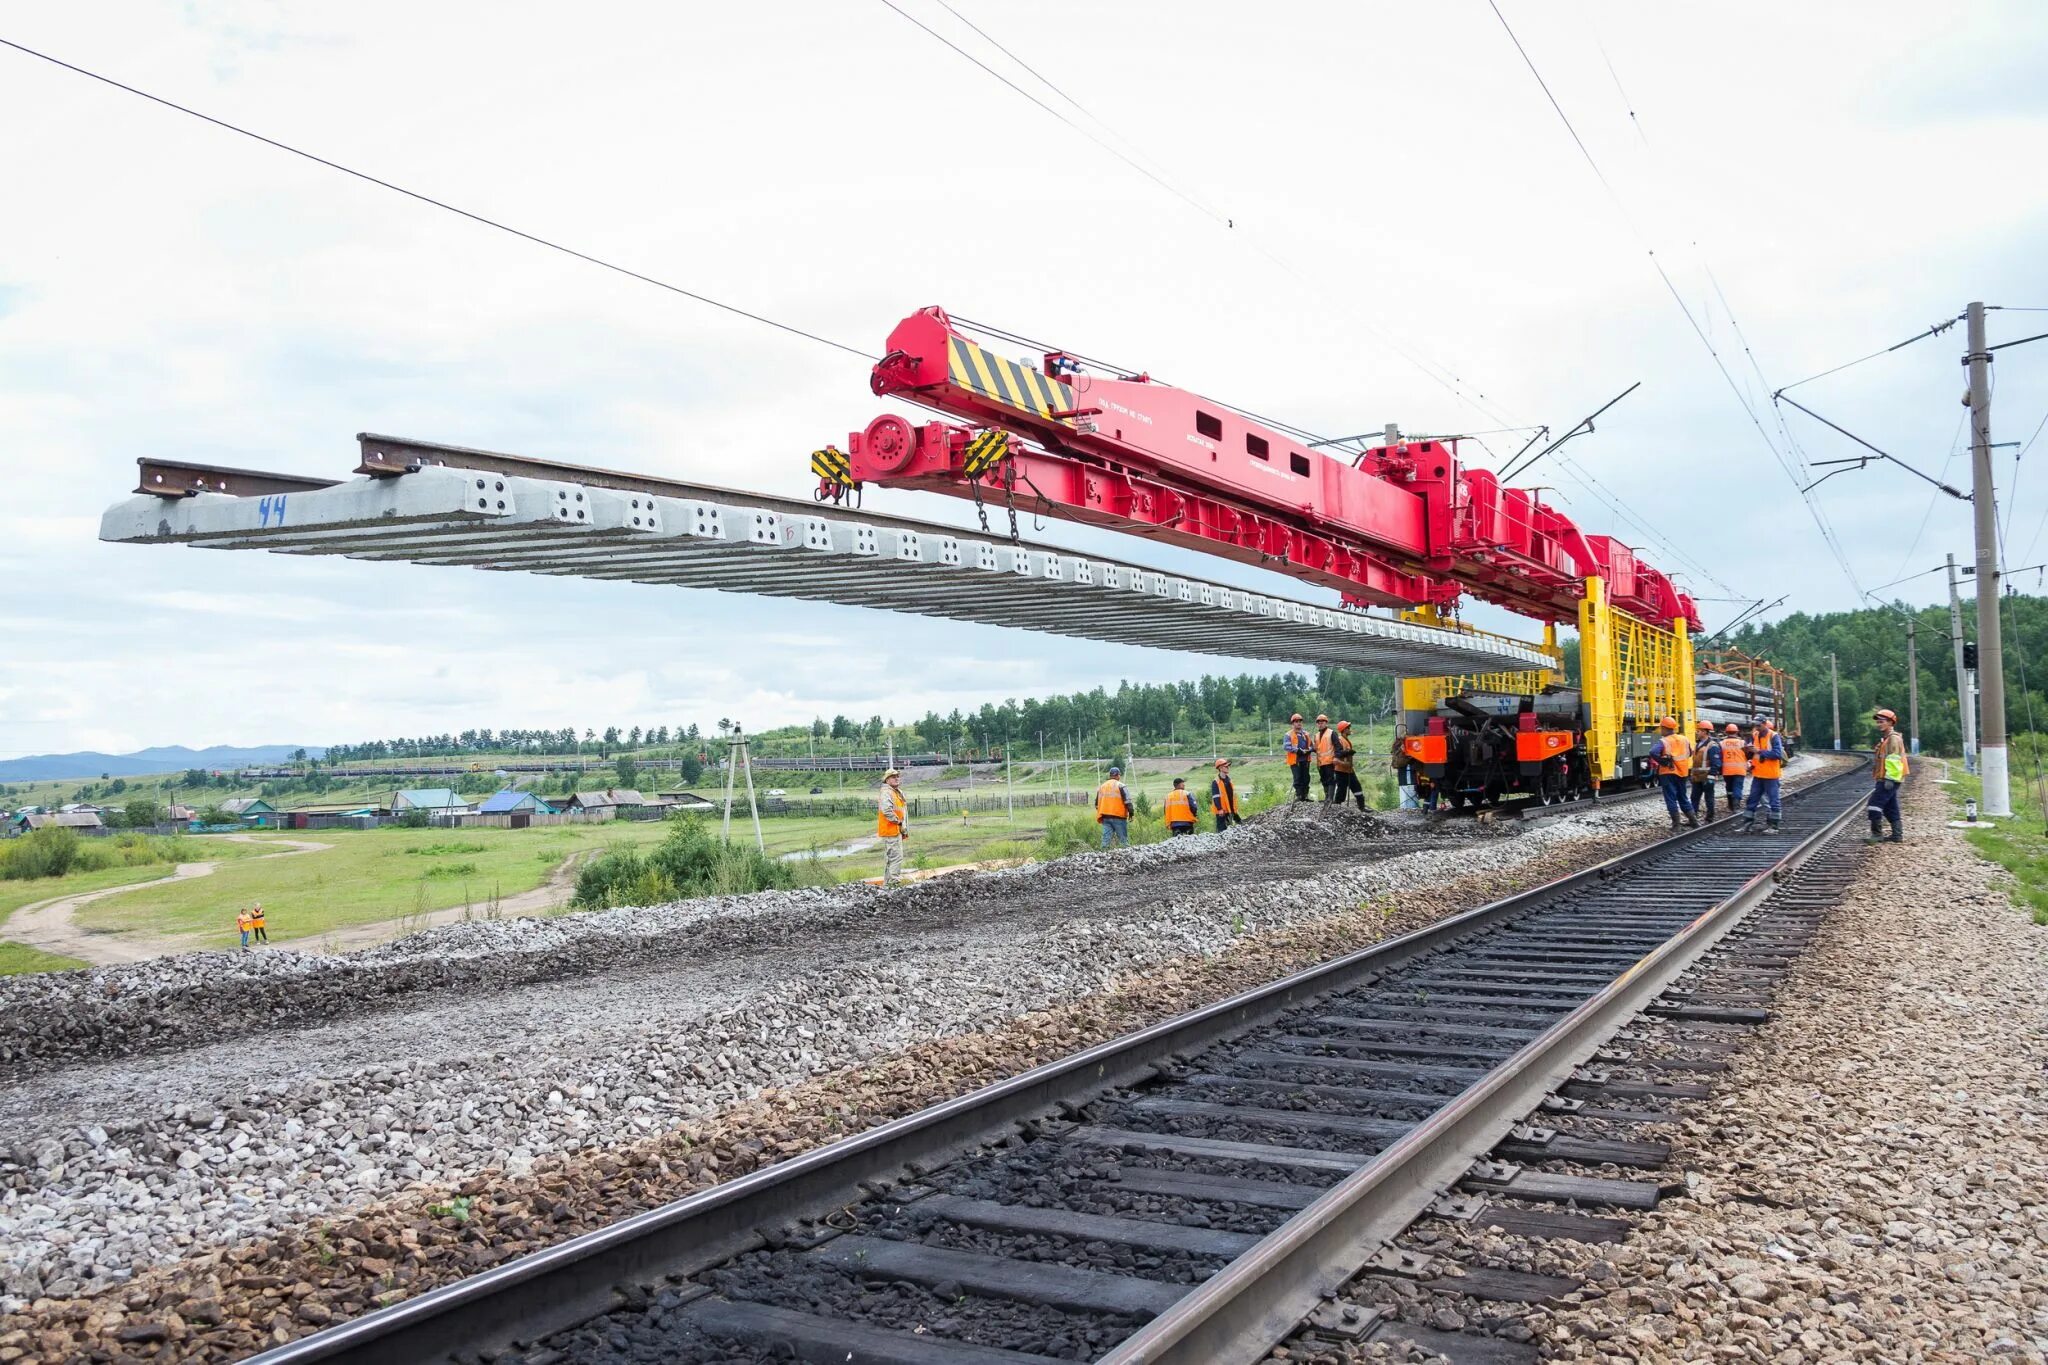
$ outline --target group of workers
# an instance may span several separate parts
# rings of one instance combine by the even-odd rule
[[[1787,753],[1782,736],[1767,717],[1755,720],[1746,736],[1739,725],[1730,722],[1718,737],[1709,721],[1696,721],[1692,739],[1679,734],[1679,721],[1668,716],[1661,721],[1663,736],[1653,758],[1673,830],[1683,823],[1692,827],[1716,819],[1716,783],[1725,791],[1728,817],[1742,808],[1744,832],[1778,833],[1782,817],[1781,780]],[[1767,818],[1760,830],[1757,819],[1760,812]]]
[[[267,915],[261,903],[257,902],[251,906],[237,910],[237,924],[241,948],[248,949],[253,942],[267,944]]]
[[[1112,764],[1106,780],[1098,787],[1095,799],[1096,818],[1101,830],[1101,848],[1129,845],[1128,823],[1134,808],[1129,791],[1122,782],[1122,767]],[[1238,796],[1231,775],[1231,759],[1215,759],[1215,774],[1208,787],[1208,806],[1219,833],[1242,821]],[[1170,837],[1194,834],[1199,819],[1194,794],[1186,788],[1186,779],[1176,777],[1163,802],[1162,816]]]
[[[1339,720],[1333,728],[1326,713],[1315,716],[1316,732],[1312,735],[1305,730],[1304,718],[1299,712],[1290,715],[1290,726],[1281,748],[1292,779],[1294,801],[1303,803],[1310,799],[1309,774],[1312,766],[1318,776],[1323,802],[1342,805],[1347,798],[1354,799],[1359,809],[1366,809],[1362,786],[1356,772],[1356,747],[1350,736],[1352,725],[1349,720]]]

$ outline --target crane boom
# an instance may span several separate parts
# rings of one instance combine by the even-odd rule
[[[962,333],[940,308],[930,306],[899,322],[869,380],[876,395],[902,397],[951,419],[918,424],[887,413],[850,436],[842,467],[825,478],[825,492],[866,483],[974,497],[1020,498],[1045,515],[1118,530],[1268,568],[1339,590],[1350,605],[1448,609],[1466,594],[1547,623],[1577,621],[1587,579],[1602,579],[1612,606],[1659,626],[1700,626],[1696,606],[1668,578],[1615,538],[1587,534],[1531,491],[1504,487],[1491,471],[1460,466],[1453,441],[1417,440],[1370,448],[1353,465],[1200,395],[1138,375],[1095,375],[1059,351],[1028,365],[994,354]]]

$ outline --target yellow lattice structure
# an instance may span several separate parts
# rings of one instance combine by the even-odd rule
[[[1616,775],[1622,733],[1632,729],[1654,730],[1665,715],[1677,719],[1688,736],[1696,715],[1694,650],[1683,619],[1665,629],[1612,607],[1603,579],[1588,578],[1579,612],[1581,692],[1587,711],[1588,762],[1596,782]],[[1402,708],[1408,712],[1438,709],[1445,697],[1467,691],[1531,695],[1562,680],[1562,659],[1553,625],[1545,625],[1542,647],[1558,663],[1555,669],[1444,677],[1402,679]],[[1470,630],[1446,620],[1432,607],[1403,613],[1404,620]]]

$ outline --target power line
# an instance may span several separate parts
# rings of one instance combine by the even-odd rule
[[[1848,362],[1833,367],[1781,388],[1779,392],[1787,391],[1899,350],[1920,340],[1937,335],[1953,327],[1964,315],[1960,314],[1943,322],[1935,324],[1903,341]]]
[[[886,7],[1045,112],[1062,122],[1207,217],[1228,226],[1231,220],[1179,188],[1036,96],[903,9],[892,0],[878,0]]]
[[[2,37],[0,44],[68,71],[343,174],[538,245],[732,314],[867,360],[879,359],[869,352],[651,276],[364,172],[114,79]]]

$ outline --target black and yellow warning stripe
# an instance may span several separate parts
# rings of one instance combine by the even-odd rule
[[[853,482],[848,457],[833,446],[812,452],[810,464],[812,472],[821,479],[843,485],[849,485]]]
[[[1009,455],[1009,434],[999,428],[990,428],[980,433],[969,441],[963,452],[962,470],[970,478],[979,478],[998,462]]]
[[[1074,402],[1068,386],[1023,365],[994,354],[957,335],[950,338],[949,375],[952,383],[1009,407],[1043,417],[1073,410]]]

